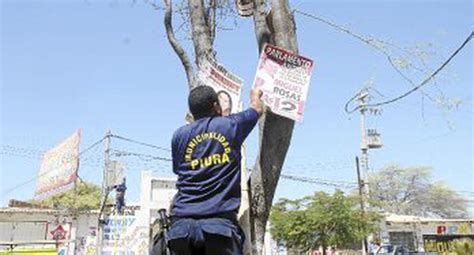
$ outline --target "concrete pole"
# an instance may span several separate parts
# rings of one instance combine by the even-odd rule
[[[105,205],[106,204],[109,191],[109,189],[107,186],[108,175],[108,171],[110,160],[110,148],[111,132],[109,129],[106,133],[104,141],[104,165],[103,174],[102,191],[101,206],[99,214],[98,224],[97,239],[97,254],[100,255],[102,254],[102,245],[103,225]]]
[[[366,104],[369,96],[367,91],[363,90],[360,95],[358,99],[360,107],[360,117],[361,139],[361,157],[363,188],[364,194],[367,198],[369,195],[369,186],[367,181],[369,168],[368,148],[367,135],[367,131],[365,125],[365,114],[367,110]],[[367,205],[364,207],[367,208]]]
[[[360,170],[359,158],[356,155],[355,161],[356,159],[356,168],[358,181],[359,195],[361,199],[360,202],[361,209],[363,214],[365,215],[365,199],[363,195],[363,190],[364,182],[361,177]],[[364,239],[362,242],[362,255],[366,255],[367,253],[367,239]]]
[[[368,202],[369,195],[370,189],[369,191],[368,174],[369,167],[368,160],[368,152],[367,131],[365,125],[365,114],[367,110],[366,104],[368,100],[369,95],[367,90],[363,89],[360,94],[358,99],[360,108],[360,117],[361,139],[361,150],[362,172],[361,184],[362,196],[362,209],[364,214],[368,207],[369,207]],[[363,241],[362,254],[365,255],[368,250],[368,246],[370,237],[368,237]],[[359,168],[359,165],[356,166]],[[357,162],[358,165],[358,159]]]

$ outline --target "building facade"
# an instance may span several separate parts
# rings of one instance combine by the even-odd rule
[[[442,219],[426,218],[411,216],[388,214],[385,219],[381,224],[380,238],[382,242],[404,247],[413,252],[431,252],[440,254],[454,252],[454,242],[465,239],[474,241],[474,219]]]

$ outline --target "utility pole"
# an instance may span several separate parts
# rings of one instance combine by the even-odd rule
[[[369,149],[377,149],[382,147],[380,140],[380,134],[374,129],[367,129],[366,127],[365,118],[367,113],[375,115],[381,114],[381,110],[367,107],[371,97],[369,93],[369,86],[361,90],[357,99],[359,103],[360,120],[361,136],[361,155],[362,175],[360,172],[359,160],[356,156],[356,165],[359,183],[359,190],[361,197],[361,208],[364,214],[369,206],[368,202],[370,195],[370,189],[368,180],[369,164],[369,160],[368,153]],[[365,255],[368,250],[370,242],[372,239],[371,235],[363,241],[363,255]]]
[[[355,159],[356,163],[356,167],[358,183],[358,187],[360,199],[360,205],[363,217],[365,217],[365,199],[363,195],[363,191],[365,184],[363,180],[361,178],[359,161],[359,157],[356,156]],[[366,255],[367,253],[367,240],[365,237],[364,240],[362,242],[362,255]]]
[[[98,219],[97,244],[97,254],[100,255],[102,254],[102,238],[103,234],[104,216],[104,212],[108,196],[110,192],[107,182],[108,178],[108,174],[110,162],[110,148],[111,132],[109,129],[106,133],[104,141],[104,163],[103,176],[102,187],[101,202],[101,206]]]
[[[359,184],[360,193],[361,197],[361,203],[362,213],[365,215],[366,208],[368,207],[369,189],[367,178],[368,176],[368,152],[367,133],[365,125],[365,116],[367,109],[366,105],[369,98],[369,94],[367,88],[364,88],[360,93],[358,98],[360,109],[360,117],[361,139],[361,156],[363,172],[362,173],[362,178],[360,178],[360,173],[359,162],[358,158],[356,158],[358,178],[360,179]],[[366,255],[368,251],[369,237],[363,239],[362,246],[362,255]]]
[[[368,161],[368,150],[369,148],[367,140],[367,133],[365,125],[365,116],[367,109],[366,103],[369,99],[369,95],[368,91],[365,87],[359,95],[358,99],[360,108],[360,117],[361,139],[361,153],[362,173],[363,191],[364,196],[368,197],[369,193],[369,187],[367,181],[368,172],[369,168]]]

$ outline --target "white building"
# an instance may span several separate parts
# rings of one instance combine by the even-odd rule
[[[15,248],[21,249],[26,247],[35,249],[39,251],[53,247],[59,251],[63,250],[64,254],[76,254],[84,248],[86,237],[97,233],[97,223],[98,211],[82,211],[75,215],[65,211],[46,209],[9,207],[0,209],[0,249],[5,250]]]
[[[159,177],[153,176],[151,171],[143,171],[141,178],[141,185],[140,202],[139,202],[141,209],[146,216],[149,220],[150,225],[154,223],[158,216],[158,209],[165,209],[169,212],[170,206],[177,191],[176,186],[176,178],[164,177]]]

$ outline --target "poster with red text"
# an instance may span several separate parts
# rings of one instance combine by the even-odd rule
[[[213,59],[213,58],[209,57],[202,61],[199,67],[198,78],[202,83],[213,88],[216,92],[218,96],[218,99],[222,109],[222,115],[225,116],[238,112],[239,108],[241,90],[243,85],[243,81],[239,77],[232,73],[228,71],[225,67],[218,63]]]
[[[305,101],[306,101],[314,64],[312,60],[289,51],[266,43],[260,57],[254,82],[253,87],[263,91],[263,102],[275,113],[299,122],[303,121]]]

